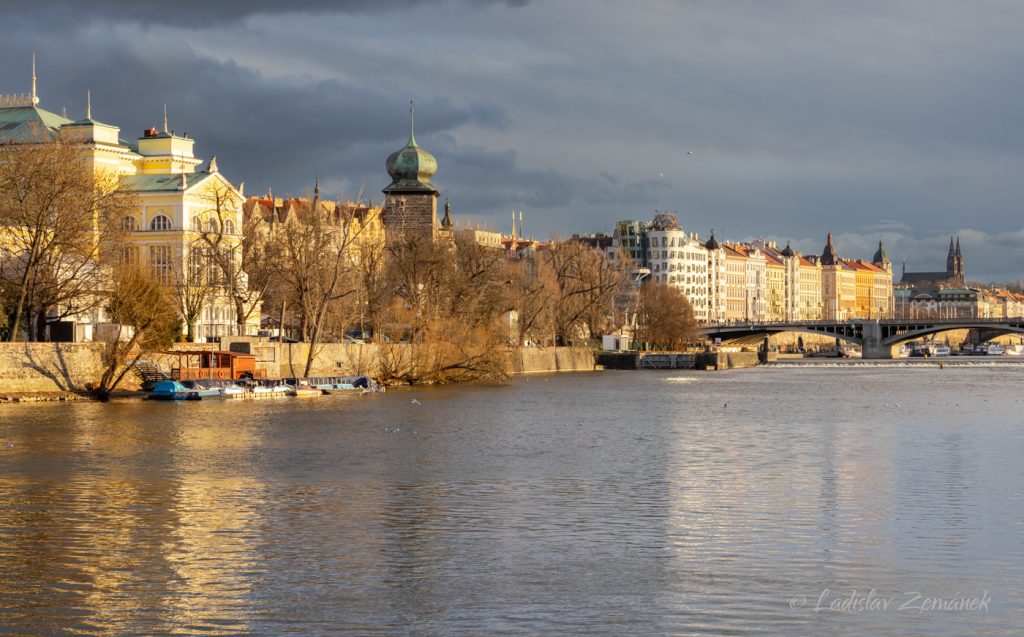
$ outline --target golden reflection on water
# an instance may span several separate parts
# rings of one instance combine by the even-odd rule
[[[139,618],[150,618],[143,631],[194,633],[201,628],[205,634],[245,631],[251,611],[248,594],[260,568],[256,549],[260,542],[263,486],[254,472],[238,466],[204,466],[195,459],[213,452],[232,458],[242,457],[261,443],[259,427],[191,427],[186,411],[157,428],[146,425],[142,405],[116,406],[120,417],[114,429],[94,405],[84,405],[75,419],[54,411],[61,421],[62,436],[45,424],[4,434],[7,466],[0,481],[0,525],[5,539],[0,550],[1,597],[15,599],[15,612],[23,617],[25,629],[45,631],[67,629],[70,623],[79,634],[105,634],[140,630]],[[19,585],[23,582],[47,583],[51,590],[38,590],[40,597],[64,599],[60,608],[37,608]],[[51,465],[53,476],[44,482],[32,478],[32,470],[19,475],[18,458],[30,465]]]
[[[0,634],[322,634],[331,630],[356,634],[833,634],[847,637],[864,634],[989,634],[1020,624],[1022,487],[1019,469],[1024,430],[1019,402],[1005,402],[1021,378],[984,370],[879,372],[758,370],[725,374],[610,373],[523,379],[506,388],[475,387],[408,392],[348,400],[338,395],[308,402],[0,406]],[[815,595],[826,587],[837,592],[921,590],[934,595],[999,591],[991,614],[902,618],[889,615],[826,616],[788,606],[792,595]],[[971,394],[971,409],[955,410],[954,392]]]

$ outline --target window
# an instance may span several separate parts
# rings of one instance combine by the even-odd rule
[[[149,228],[153,231],[165,231],[171,229],[171,223],[169,218],[164,215],[157,215],[151,220]]]
[[[122,248],[120,256],[120,263],[124,265],[137,264],[138,260],[139,251],[137,246],[128,246],[123,248]]]
[[[138,221],[134,216],[130,215],[129,216],[125,216],[122,220],[121,226],[122,230],[126,231],[133,232],[138,230]]]
[[[149,263],[154,275],[161,283],[166,284],[170,283],[171,277],[171,247],[168,245],[151,245],[149,248]]]
[[[222,283],[230,285],[234,272],[234,250],[231,248],[227,248],[222,251]]]
[[[197,216],[192,218],[191,227],[194,232],[202,232],[202,220]]]
[[[235,234],[235,226],[233,221],[229,219],[224,221],[224,233],[231,235]]]
[[[205,266],[205,259],[203,250],[198,247],[193,247],[190,254],[189,273],[189,278],[192,284],[198,286],[203,285],[203,269]]]
[[[216,219],[209,219],[207,223],[207,231],[212,234],[218,233],[218,225]]]

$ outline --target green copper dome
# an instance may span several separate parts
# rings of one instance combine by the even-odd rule
[[[410,137],[406,146],[390,155],[386,162],[386,168],[393,181],[384,191],[424,191],[437,192],[431,181],[437,170],[437,162],[433,155],[417,145],[414,135],[412,109],[410,109]]]

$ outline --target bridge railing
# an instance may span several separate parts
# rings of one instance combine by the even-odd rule
[[[700,326],[700,329],[711,330],[720,329],[762,328],[792,326],[858,326],[868,323],[877,323],[883,325],[951,325],[974,324],[997,325],[1024,325],[1024,316],[1013,318],[897,318],[875,319],[854,319],[838,320],[774,321],[754,322],[746,321],[707,323]]]

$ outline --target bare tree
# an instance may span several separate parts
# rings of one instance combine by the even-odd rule
[[[510,290],[510,309],[516,313],[518,331],[517,338],[518,345],[523,346],[528,340],[537,343],[546,344],[554,341],[555,321],[555,314],[560,296],[560,291],[553,267],[548,259],[544,257],[508,263],[506,268]]]
[[[357,270],[351,254],[351,249],[363,226],[337,210],[331,211],[320,205],[319,199],[314,199],[299,218],[290,219],[276,228],[268,246],[267,258],[279,280],[293,297],[299,313],[302,339],[310,345],[303,375],[309,375],[320,344],[328,332],[350,320],[350,308],[340,306],[343,300],[354,299],[358,283]]]
[[[47,315],[52,312],[64,316],[81,312],[95,306],[102,298],[97,292],[105,277],[102,267],[106,250],[117,244],[114,239],[123,233],[122,219],[137,210],[138,203],[134,196],[119,190],[115,173],[95,169],[87,164],[73,145],[55,142],[0,145],[0,222],[10,254],[0,274],[11,291],[8,339],[16,342],[24,329],[29,339],[41,338]]]
[[[639,340],[657,348],[674,350],[697,338],[697,324],[691,304],[684,294],[675,287],[659,283],[648,283],[641,288],[639,297],[638,318],[638,332]]]
[[[219,265],[209,257],[208,246],[203,240],[192,241],[187,250],[187,256],[175,258],[172,264],[172,277],[169,292],[186,330],[185,339],[189,342],[194,342],[196,338],[196,326],[204,309],[217,291],[219,278]]]
[[[150,270],[133,264],[127,264],[115,269],[112,287],[107,300],[109,313],[115,324],[114,329],[104,336],[103,373],[94,392],[100,399],[107,399],[129,371],[141,358],[150,353],[170,346],[180,331],[180,322],[166,287],[154,277]]]
[[[262,220],[258,214],[246,215],[241,214],[241,198],[237,191],[227,183],[217,182],[210,186],[201,196],[203,207],[197,210],[193,227],[206,245],[206,258],[220,273],[214,282],[215,292],[224,292],[232,302],[237,334],[244,334],[249,319],[260,306],[269,285],[271,267],[267,260],[267,233],[260,228]]]
[[[410,383],[443,383],[464,380],[504,378],[508,371],[508,330],[500,324],[500,317],[509,306],[509,287],[501,252],[471,243],[456,245],[411,235],[392,238],[388,245],[388,282],[394,295],[389,311],[389,320],[383,327],[382,363],[385,378]]]
[[[614,300],[628,280],[628,276],[623,268],[608,261],[602,252],[579,242],[569,241],[552,245],[551,249],[540,253],[537,258],[544,259],[552,270],[559,289],[559,295],[554,316],[555,323],[556,345],[574,342],[583,337],[592,337],[606,328],[613,311]]]

